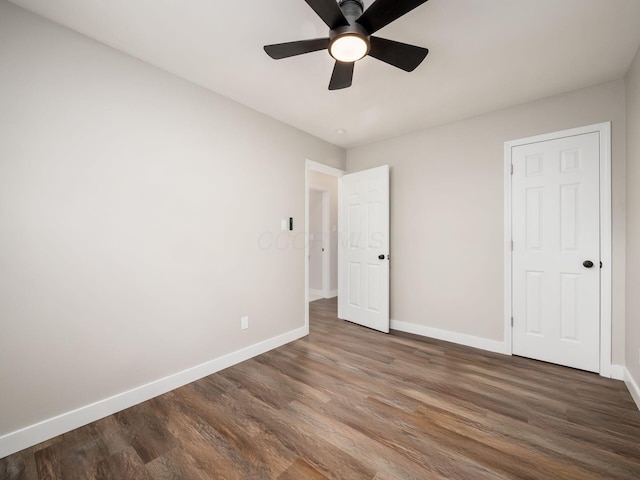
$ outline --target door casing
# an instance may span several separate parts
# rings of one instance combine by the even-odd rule
[[[512,342],[512,205],[512,149],[517,146],[547,141],[565,137],[593,133],[599,133],[600,159],[600,257],[603,263],[601,271],[600,306],[600,375],[610,379],[612,367],[611,356],[612,326],[611,314],[612,306],[612,269],[611,184],[611,121],[597,124],[509,141],[504,143],[504,307],[504,333],[505,353],[511,355],[513,351]]]

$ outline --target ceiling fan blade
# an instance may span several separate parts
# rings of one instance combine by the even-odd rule
[[[354,62],[347,63],[341,62],[336,61],[330,82],[329,86],[329,90],[336,90],[346,88],[351,86],[354,68]]]
[[[381,38],[372,36],[370,39],[370,48],[369,55],[377,59],[408,72],[413,71],[424,59],[428,55],[429,49]]]
[[[316,51],[320,50],[327,49],[329,45],[329,38],[321,38],[317,39],[305,40],[263,46],[265,51],[272,59],[280,59]]]
[[[428,0],[377,0],[355,21],[366,29],[370,35],[392,22],[419,6]]]
[[[306,2],[327,25],[331,29],[335,29],[342,26],[348,26],[349,24],[335,0],[305,0]]]

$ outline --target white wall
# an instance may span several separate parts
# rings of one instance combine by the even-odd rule
[[[305,162],[307,158],[344,169],[345,151],[1,1],[0,12],[0,436],[29,425],[304,326],[304,247],[292,248],[290,241],[304,230]],[[270,244],[270,233],[279,234],[281,218],[294,217],[294,232],[285,234],[278,247]],[[241,315],[250,315],[250,329],[240,331]]]
[[[338,177],[311,170],[309,173],[309,185],[318,187],[329,192],[330,214],[330,230],[329,234],[330,248],[330,292],[337,292],[338,288],[338,234],[337,230],[338,220]]]
[[[626,315],[626,366],[636,384],[640,386],[640,49],[626,77],[627,136],[627,240]],[[640,408],[640,396],[636,398]],[[640,394],[640,390],[635,393]]]
[[[352,172],[384,164],[391,164],[391,319],[497,341],[503,341],[503,149],[505,141],[606,121],[613,122],[613,319],[613,363],[624,363],[625,217],[625,105],[623,80],[561,95],[347,151],[347,171]]]
[[[322,248],[323,238],[323,192],[311,190],[309,193],[309,289],[319,291],[323,289],[322,275],[323,276]]]

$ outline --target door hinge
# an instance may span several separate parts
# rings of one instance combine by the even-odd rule
[[[513,175],[514,171],[514,167],[513,162],[510,166],[510,174]]]
[[[514,249],[514,242],[515,241],[511,240],[511,251],[515,250]]]
[[[512,328],[514,324],[514,320],[512,316],[511,318],[511,324]]]

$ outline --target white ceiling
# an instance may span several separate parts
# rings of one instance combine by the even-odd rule
[[[327,37],[328,29],[303,0],[10,0],[16,4],[145,61],[330,142],[348,148],[541,98],[623,77],[640,44],[640,0],[431,0],[378,32],[378,36],[427,47],[431,54],[413,73],[407,73],[369,57],[357,62],[352,88],[330,92],[327,88],[334,62],[325,51],[274,61],[263,52],[262,45],[309,38]],[[338,135],[336,129],[346,129],[346,134]],[[365,0],[365,8],[374,1]]]

